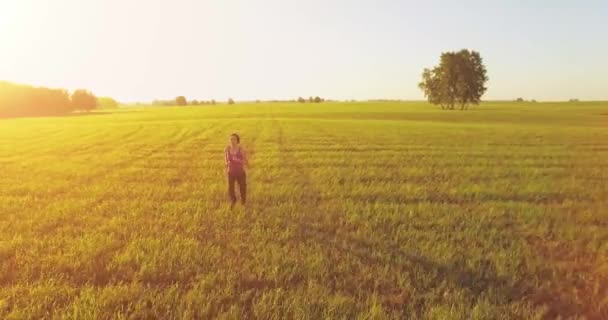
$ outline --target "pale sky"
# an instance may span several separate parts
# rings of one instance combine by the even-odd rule
[[[66,89],[87,88],[99,96],[106,95],[126,102],[173,98],[178,95],[199,99],[292,99],[301,96],[319,96],[336,99],[388,98],[393,99],[422,99],[423,95],[417,87],[423,68],[435,65],[441,52],[466,48],[479,51],[486,63],[490,80],[485,99],[514,99],[518,97],[542,100],[581,99],[590,100],[608,99],[608,0],[477,0],[443,1],[337,0],[0,0],[0,80]]]

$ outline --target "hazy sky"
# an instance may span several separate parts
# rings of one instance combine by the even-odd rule
[[[417,86],[423,68],[436,64],[441,51],[469,48],[480,52],[487,66],[490,80],[486,99],[513,99],[517,97],[554,100],[571,98],[590,99],[608,99],[608,0],[598,0],[411,1],[371,0],[107,0],[0,0],[0,80],[71,89],[84,87],[99,95],[108,95],[123,101],[141,101],[185,95],[189,98],[225,100],[229,97],[244,99],[292,98],[315,95],[338,99],[396,98],[419,99],[423,97]]]

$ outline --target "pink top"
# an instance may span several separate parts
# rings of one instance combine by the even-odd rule
[[[235,155],[231,154],[230,149],[227,149],[225,153],[225,159],[226,163],[228,166],[228,173],[231,174],[239,174],[244,173],[244,157],[241,151],[240,147]]]

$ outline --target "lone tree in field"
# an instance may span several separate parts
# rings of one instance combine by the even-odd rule
[[[456,108],[463,110],[467,109],[470,104],[479,104],[482,96],[487,89],[485,85],[488,80],[481,56],[478,52],[464,49],[458,52],[450,52],[442,53],[440,60],[440,64],[432,69],[424,69],[422,82],[418,85],[431,104],[440,105],[442,109],[453,110]]]
[[[187,101],[185,97],[183,96],[178,96],[177,98],[176,96],[175,102],[177,106],[185,106],[187,105]]]
[[[89,112],[97,107],[97,98],[90,92],[84,89],[79,89],[74,91],[71,97],[71,102],[74,108],[75,109]]]
[[[228,99],[228,104],[230,105],[235,104],[235,101],[231,98]]]

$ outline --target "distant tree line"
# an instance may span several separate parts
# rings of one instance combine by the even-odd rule
[[[214,105],[218,103],[214,100],[207,100],[209,101],[203,100],[199,100],[201,101],[194,99],[196,100],[193,100],[188,104],[196,106],[201,105]]]
[[[196,100],[198,99],[189,100],[184,96],[177,96],[176,98],[168,100],[157,99],[152,101],[151,104],[153,106],[190,106],[211,105],[215,105],[220,103],[215,100]],[[299,97],[298,99],[286,100],[277,100],[279,99],[265,100],[258,99],[247,101],[242,101],[240,102],[259,103],[291,103],[295,102],[306,103],[317,103],[328,102],[332,100],[322,98],[318,96],[314,97],[310,96],[312,97],[307,98]],[[238,103],[233,98],[229,98],[224,104],[232,105]]]
[[[166,100],[157,99],[152,101],[150,105],[157,106],[188,106],[211,105],[215,105],[219,103],[215,100],[196,100],[198,99],[189,100],[184,96],[179,96],[174,99]],[[242,101],[240,102],[262,103],[290,103],[294,102],[309,103],[316,103],[329,102],[333,100],[331,100],[322,98],[318,96],[314,97],[310,96],[312,97],[306,98],[299,97],[298,99],[290,100],[265,100],[257,99],[249,101]],[[224,104],[232,105],[238,103],[233,98],[229,98]]]
[[[325,99],[321,98],[318,96],[314,97],[314,99],[311,95],[308,99],[302,98],[304,97],[299,97],[297,100],[297,102],[302,103],[307,103],[305,102],[312,103],[320,103],[325,102]]]
[[[76,111],[90,111],[98,107],[98,99],[89,91],[82,89],[75,90],[70,96],[69,91],[62,89],[53,89],[0,81],[0,117],[33,116],[42,116],[61,115]],[[109,105],[114,105],[115,101],[110,98],[104,98],[103,102]]]
[[[534,99],[530,100],[525,100],[524,98],[520,97],[519,97],[514,101],[517,103],[525,103],[527,102],[534,103],[538,102]]]
[[[153,100],[151,104],[157,106],[186,106],[190,105],[194,106],[205,105],[216,105],[217,101],[213,99],[211,100],[198,100],[194,99],[189,102],[185,96],[178,96],[174,99],[168,100],[161,100],[159,99]]]
[[[176,99],[170,100],[164,100],[156,99],[151,102],[152,105],[159,106],[176,106],[177,104],[175,100]]]

